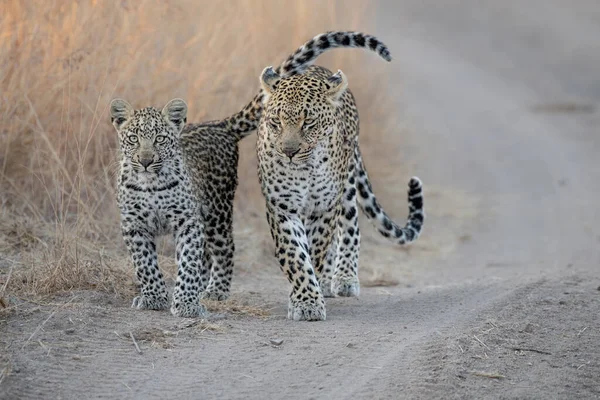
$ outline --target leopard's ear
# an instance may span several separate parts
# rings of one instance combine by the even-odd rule
[[[111,101],[110,107],[111,121],[117,132],[131,119],[134,113],[134,109],[129,103],[122,99],[117,98]]]
[[[335,74],[328,78],[328,83],[329,87],[327,91],[327,94],[332,101],[337,102],[345,92],[348,86],[347,76],[339,69]]]
[[[260,78],[260,82],[262,87],[267,93],[267,94],[271,94],[276,88],[277,84],[281,78],[279,74],[274,70],[272,66],[268,66],[270,67],[265,68],[261,74]]]
[[[184,126],[187,121],[187,105],[184,100],[177,98],[172,100],[163,108],[162,113],[163,116],[168,123],[176,128],[178,134],[180,133]]]

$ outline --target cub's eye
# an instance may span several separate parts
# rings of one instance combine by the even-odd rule
[[[138,138],[136,135],[129,135],[127,138],[127,139],[130,143],[135,144],[137,143],[139,139]]]
[[[158,135],[160,136],[156,136],[155,141],[155,143],[159,143],[157,144],[164,143],[166,140],[166,136],[162,135]]]
[[[280,127],[281,123],[281,121],[277,118],[269,118],[268,121],[269,124],[272,128],[277,129]]]

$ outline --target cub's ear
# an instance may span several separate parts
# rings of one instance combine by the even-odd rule
[[[279,74],[274,70],[272,66],[268,66],[270,67],[265,68],[261,74],[260,78],[260,82],[263,89],[270,95],[276,88],[277,84],[281,78]]]
[[[124,124],[130,120],[134,113],[134,109],[129,103],[122,99],[115,99],[111,101],[110,107],[111,121],[116,130],[118,131],[122,128]]]
[[[176,128],[178,133],[182,130],[184,126],[187,121],[187,104],[181,99],[177,98],[172,100],[163,108],[162,113],[163,116],[167,122],[172,125]]]
[[[327,94],[332,101],[338,101],[347,89],[348,83],[347,78],[344,73],[340,69],[335,74],[328,78],[329,89],[327,90]]]

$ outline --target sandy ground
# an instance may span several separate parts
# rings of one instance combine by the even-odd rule
[[[326,323],[296,323],[285,320],[287,285],[273,260],[266,256],[264,270],[238,268],[230,311],[206,321],[179,320],[166,313],[133,311],[124,300],[84,291],[3,321],[3,339],[12,370],[0,386],[0,398],[192,398],[271,399],[473,398],[566,399],[600,398],[600,211],[600,136],[598,130],[600,119],[600,4],[596,1],[455,1],[390,0],[382,3],[377,33],[392,48],[391,81],[373,82],[395,94],[403,122],[401,144],[392,128],[385,136],[398,149],[398,159],[389,161],[389,168],[402,171],[401,176],[372,177],[383,203],[398,220],[405,216],[404,185],[410,175],[418,175],[424,180],[429,218],[421,241],[407,250],[393,248],[370,232],[364,237],[362,260],[364,286],[359,299],[330,299]],[[378,287],[378,276],[399,281],[399,285]],[[252,143],[244,144],[244,152],[252,152]],[[366,153],[366,161],[373,160],[377,153]],[[394,195],[403,197],[394,205]]]

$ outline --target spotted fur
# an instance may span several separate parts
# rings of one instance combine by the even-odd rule
[[[199,301],[200,297],[221,300],[228,297],[233,267],[232,203],[237,183],[236,169],[238,157],[237,141],[228,130],[209,124],[185,125],[187,108],[183,100],[174,99],[161,111],[151,107],[135,110],[123,100],[116,99],[111,104],[112,121],[119,135],[120,149],[120,171],[118,177],[117,199],[121,214],[122,233],[136,268],[136,275],[141,286],[141,294],[133,300],[133,307],[140,309],[163,309],[168,307],[167,289],[157,263],[155,239],[158,235],[173,233],[176,243],[176,255],[179,268],[171,309],[173,315],[191,317],[203,315],[204,309]]]
[[[326,316],[324,296],[359,296],[358,263],[360,237],[358,222],[357,201],[369,219],[373,221],[381,234],[399,244],[404,244],[418,239],[424,219],[422,188],[418,178],[412,178],[409,183],[409,216],[405,227],[400,227],[385,214],[373,193],[358,147],[358,113],[353,96],[347,88],[347,79],[340,70],[334,75],[326,68],[311,66],[304,74],[283,78],[270,67],[261,74],[261,83],[268,94],[264,115],[259,127],[257,145],[259,177],[267,208],[267,218],[276,247],[276,256],[292,287],[288,307],[288,318],[296,320],[324,320]]]
[[[349,31],[331,31],[316,36],[301,46],[274,70],[281,78],[289,77],[303,72],[324,52],[337,48],[364,48],[374,52],[388,62],[392,60],[389,50],[381,41],[374,36],[359,32]],[[246,136],[256,129],[263,111],[263,103],[266,93],[262,88],[257,95],[242,110],[223,121],[226,128],[237,135]]]
[[[120,167],[117,199],[121,214],[121,223],[124,240],[131,254],[142,293],[133,300],[133,307],[140,309],[166,309],[169,304],[166,285],[158,267],[155,240],[157,236],[169,233],[174,234],[177,250],[178,274],[170,310],[174,315],[190,317],[202,315],[204,311],[199,298],[222,300],[228,298],[232,279],[234,245],[232,229],[233,200],[237,185],[238,141],[255,129],[262,112],[264,92],[260,92],[243,110],[224,120],[185,126],[187,107],[183,100],[173,100],[161,111],[151,107],[135,110],[124,100],[114,100],[111,105],[112,121],[119,135],[120,151]],[[279,67],[285,71],[284,77],[299,73],[325,51],[339,47],[367,47],[389,60],[387,49],[374,38],[354,32],[330,32],[316,37],[301,47]]]

